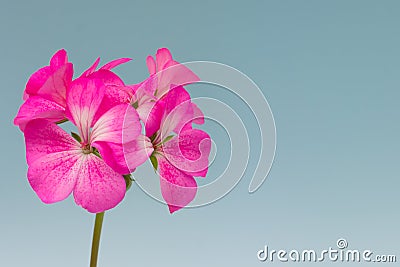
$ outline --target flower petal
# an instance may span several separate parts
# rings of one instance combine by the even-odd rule
[[[138,114],[135,109],[131,106],[126,104],[122,104],[114,107],[109,110],[100,117],[97,121],[93,127],[91,137],[91,143],[93,144],[98,141],[110,142],[120,144],[134,140],[141,132],[141,126]]]
[[[67,99],[67,107],[66,114],[67,118],[71,120],[78,128],[81,137],[84,142],[89,142],[89,131],[91,126],[93,126],[94,120],[95,115],[99,108],[104,96],[105,87],[103,82],[97,79],[78,78],[71,86],[68,92]]]
[[[38,159],[31,164],[28,169],[28,179],[31,186],[41,200],[45,203],[54,203],[63,200],[69,196],[75,186],[79,173],[80,167],[79,158],[83,155],[72,151],[65,151],[47,155]]]
[[[167,61],[161,70],[159,66],[159,71],[156,75],[158,76],[158,84],[157,88],[158,88],[156,96],[161,97],[167,92],[168,92],[172,85],[178,86],[182,86],[193,83],[197,82],[201,79],[184,65],[172,60],[169,61]]]
[[[50,61],[50,65],[45,67],[41,68],[33,74],[31,76],[28,81],[26,86],[25,93],[28,94],[35,95],[39,90],[45,83],[49,78],[57,70],[61,67],[68,63],[68,60],[66,52],[64,49],[60,49],[62,50],[57,51],[52,57]],[[72,74],[71,77],[72,79]]]
[[[146,63],[148,68],[149,74],[152,75],[156,73],[156,63],[154,59],[150,54],[146,59]]]
[[[101,155],[104,160],[112,169],[118,173],[123,174],[128,174],[134,171],[136,167],[144,163],[150,156],[154,150],[152,145],[150,141],[146,136],[141,135],[129,143],[119,144],[112,143],[100,141],[95,143],[94,145],[99,151]]]
[[[208,134],[203,131],[196,129],[192,129],[181,133],[177,136],[163,144],[164,155],[172,165],[181,171],[186,173],[189,175],[206,177],[209,162],[208,159],[211,147],[211,140]]]
[[[169,206],[170,214],[188,205],[194,198],[196,194],[197,190],[197,186],[196,182],[193,177],[182,172],[169,163],[167,159],[162,156],[157,156],[159,170],[161,191],[163,197]]]
[[[99,64],[100,60],[100,57],[98,57],[94,63],[86,70],[81,74],[80,78],[85,77],[87,77],[94,72],[95,72],[96,69]]]
[[[172,55],[168,48],[161,48],[157,50],[156,55],[156,59],[158,71],[164,69],[164,65],[169,61],[172,60]]]
[[[19,126],[22,131],[24,131],[25,126],[30,120],[41,118],[49,120],[53,122],[62,121],[65,117],[65,109],[61,106],[54,102],[43,98],[38,96],[31,96],[24,102],[20,108],[16,117],[14,120],[14,124]]]
[[[38,95],[53,101],[61,105],[61,106],[65,106],[66,98],[66,92],[72,80],[73,70],[73,66],[71,63],[67,63],[59,68],[50,75],[41,87],[37,90],[36,95]],[[29,95],[32,93],[27,91]]]
[[[81,158],[80,174],[73,191],[75,202],[90,212],[94,213],[98,213],[112,208],[122,201],[125,195],[126,187],[124,178],[119,174],[114,171],[101,159],[93,154],[88,154]]]
[[[26,156],[28,164],[29,165],[38,159],[46,156],[49,154],[55,154],[60,152],[69,151],[80,151],[80,144],[63,130],[62,128],[51,122],[47,120],[41,119],[37,119],[31,121],[27,124],[24,132],[26,147]]]
[[[116,86],[124,86],[124,82],[122,80],[118,75],[111,71],[106,69],[99,69],[99,70],[87,76],[89,78],[99,79],[107,86],[111,85]]]
[[[68,63],[68,60],[67,53],[64,49],[60,49],[53,55],[50,61],[50,66],[55,69],[56,68],[60,67]]]
[[[126,143],[123,144],[124,153],[125,159],[128,164],[129,168],[132,170],[137,167],[144,163],[150,156],[153,153],[154,149],[152,144],[149,138],[144,135],[139,135],[136,139],[130,142]]]
[[[37,92],[43,85],[49,77],[53,74],[53,70],[50,66],[46,66],[41,68],[31,75],[26,85],[25,92],[26,94],[31,95],[35,95]]]
[[[25,136],[27,161],[29,166],[28,173],[28,179],[32,187],[42,201],[46,203],[53,203],[65,199],[72,191],[75,185],[79,172],[79,165],[78,161],[82,153],[79,147],[79,143],[76,141],[58,126],[45,120],[40,119],[29,122],[26,126],[24,134]]]
[[[107,63],[99,69],[107,70],[110,70],[120,65],[130,61],[133,59],[129,58],[119,58],[121,59],[116,59]]]

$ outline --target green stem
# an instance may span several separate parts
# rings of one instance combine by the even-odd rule
[[[90,263],[90,267],[96,267],[97,265],[98,254],[100,241],[101,232],[104,215],[104,212],[100,212],[102,213],[97,213],[95,219],[94,231],[93,232],[92,247]]]

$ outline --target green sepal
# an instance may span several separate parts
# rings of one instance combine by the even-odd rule
[[[132,183],[134,180],[131,175],[132,174],[126,174],[128,175],[123,175],[126,185],[126,190],[127,192],[130,188],[132,184]]]
[[[154,170],[157,170],[158,168],[158,163],[157,158],[153,155],[151,155],[150,158],[150,160],[153,166]]]
[[[80,143],[82,142],[81,138],[77,133],[73,132],[71,132],[71,136],[77,141]]]
[[[163,140],[161,144],[163,144],[167,142],[172,139],[175,135],[172,135],[168,136]]]
[[[64,123],[68,121],[68,119],[63,119],[61,120],[56,122],[56,124],[60,124]]]
[[[151,142],[153,143],[157,135],[157,132],[155,132],[150,138]]]

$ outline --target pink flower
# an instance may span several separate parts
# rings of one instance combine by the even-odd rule
[[[50,61],[50,65],[42,68],[35,72],[28,80],[24,94],[24,103],[20,108],[18,114],[14,120],[14,124],[19,126],[21,130],[24,130],[25,126],[30,120],[40,118],[45,118],[51,121],[56,122],[65,119],[66,96],[66,92],[72,80],[73,72],[73,65],[68,62],[67,54],[65,50],[58,50],[52,57]]]
[[[131,173],[131,168],[137,167],[131,163],[129,168],[121,149],[125,142],[131,142],[139,136],[141,129],[138,114],[131,106],[124,104],[115,106],[105,111],[101,104],[105,94],[106,85],[99,79],[80,78],[73,82],[67,92],[66,103],[66,116],[78,129],[80,138],[79,142],[66,133],[63,129],[48,120],[36,119],[27,123],[24,133],[26,144],[26,151],[28,166],[28,179],[32,187],[42,201],[46,203],[52,203],[60,201],[66,198],[73,192],[75,202],[90,212],[97,213],[113,208],[123,199],[126,189],[125,181],[121,174]],[[97,113],[104,114],[96,119]]]
[[[190,203],[195,197],[197,190],[197,184],[193,176],[206,176],[208,169],[208,158],[211,146],[211,141],[209,135],[203,131],[191,127],[192,122],[199,123],[204,123],[204,116],[195,104],[190,101],[190,96],[182,86],[178,86],[168,91],[155,105],[151,111],[145,124],[146,130],[146,135],[151,139],[154,149],[151,159],[154,167],[159,170],[161,191],[163,196],[169,207],[171,214]]]

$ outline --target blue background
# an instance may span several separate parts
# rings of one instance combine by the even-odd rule
[[[37,69],[45,65],[56,50],[65,47],[78,75],[100,55],[104,62],[119,57],[133,57],[134,61],[117,70],[130,83],[142,81],[147,75],[145,57],[160,47],[169,47],[178,61],[207,60],[228,64],[244,72],[258,84],[268,100],[275,117],[278,141],[275,162],[267,180],[255,194],[247,194],[247,188],[251,177],[245,177],[233,191],[220,201],[206,207],[184,210],[170,216],[165,206],[153,200],[135,186],[119,206],[106,214],[98,266],[284,266],[292,264],[259,262],[255,253],[266,245],[273,249],[311,249],[320,250],[335,247],[337,238],[346,238],[351,249],[371,249],[377,254],[396,254],[399,261],[400,219],[399,211],[400,91],[400,2],[396,1],[314,1],[217,1],[175,1],[170,3],[147,1],[3,1],[0,10],[1,153],[0,206],[0,266],[88,266],[93,216],[75,205],[72,198],[53,205],[43,205],[27,183],[23,136],[12,121],[22,101],[22,93],[28,77]],[[310,263],[297,263],[292,265],[310,266]],[[313,265],[332,265],[327,262]]]

